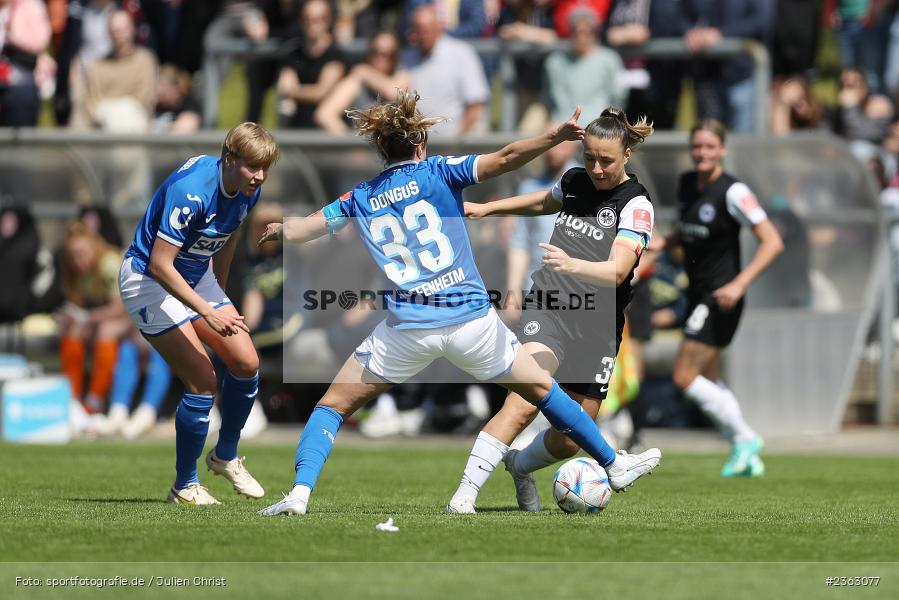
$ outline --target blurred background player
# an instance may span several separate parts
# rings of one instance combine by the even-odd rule
[[[494,214],[540,215],[558,213],[550,242],[538,244],[543,250],[543,269],[533,274],[533,286],[527,298],[517,334],[547,376],[558,376],[559,385],[582,406],[582,410],[594,420],[608,392],[624,326],[624,310],[632,296],[631,279],[641,254],[651,237],[654,211],[646,189],[625,168],[634,147],[654,131],[645,118],[632,125],[620,109],[610,107],[586,127],[583,148],[584,166],[569,169],[549,191],[543,190],[485,204],[466,204],[466,215],[474,219]],[[547,429],[522,450],[509,450],[509,444],[537,417],[536,407],[511,392],[501,409],[477,436],[459,486],[448,505],[456,512],[474,513],[478,492],[502,459],[513,478],[521,510],[540,511],[540,502],[532,472],[578,453],[579,446],[556,428]],[[654,448],[633,457],[648,464],[658,463],[660,452]],[[595,310],[582,310],[581,298],[595,297]],[[615,464],[600,463],[614,478]],[[550,293],[557,297],[557,306],[550,305]],[[614,322],[609,307],[615,306]]]
[[[168,502],[188,504],[215,504],[219,502],[199,483],[196,462],[202,452],[209,426],[209,414],[217,387],[216,372],[203,344],[209,345],[226,367],[221,388],[222,421],[217,446],[206,455],[207,468],[229,479],[237,492],[256,499],[264,495],[263,487],[244,469],[243,459],[236,456],[239,437],[258,393],[258,357],[243,317],[239,315],[224,291],[238,238],[235,233],[259,199],[261,187],[280,151],[270,133],[259,125],[247,122],[232,128],[226,136],[220,158],[202,155],[189,159],[164,181],[150,202],[120,269],[120,295],[133,322],[172,368],[186,388],[176,411],[176,479],[167,496]]]
[[[720,378],[720,354],[733,340],[744,306],[744,296],[750,284],[770,266],[783,249],[782,239],[749,187],[724,170],[726,129],[719,121],[708,119],[697,123],[691,130],[689,151],[696,170],[682,174],[678,183],[677,196],[680,206],[680,221],[677,233],[667,240],[668,244],[682,244],[685,254],[684,266],[688,276],[688,316],[683,331],[684,337],[675,362],[673,378],[679,389],[703,411],[732,443],[731,455],[720,473],[726,477],[743,476],[762,477],[766,469],[759,456],[763,444],[761,438],[744,420],[737,398]],[[752,259],[745,267],[741,267],[740,229],[748,225],[760,244]]]
[[[397,287],[387,299],[389,314],[348,358],[307,422],[297,448],[294,489],[281,501],[258,512],[262,515],[305,514],[310,496],[343,421],[370,400],[419,373],[438,358],[445,358],[480,381],[495,381],[539,407],[553,425],[568,431],[588,452],[609,469],[611,487],[618,490],[628,486],[659,463],[658,449],[652,460],[616,453],[603,439],[592,419],[538,366],[529,352],[519,352],[516,336],[499,320],[476,266],[463,219],[462,189],[519,168],[558,143],[584,137],[578,122],[579,110],[555,132],[511,143],[496,153],[457,157],[427,156],[428,129],[441,118],[425,118],[417,108],[418,94],[400,91],[395,101],[350,113],[360,133],[371,138],[386,166],[380,175],[360,185],[309,217],[269,225],[267,234],[259,241],[281,240],[305,242],[346,226],[352,220],[373,259]],[[448,505],[447,512],[461,512]]]

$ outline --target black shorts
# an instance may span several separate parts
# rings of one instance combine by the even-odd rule
[[[579,319],[562,317],[567,314],[563,311],[525,310],[515,330],[516,335],[522,344],[537,342],[549,347],[559,361],[559,367],[554,376],[559,385],[573,392],[601,400],[605,399],[621,339],[624,321],[619,313],[615,324],[596,323],[607,319]]]
[[[714,347],[723,348],[730,344],[737,330],[744,307],[743,298],[731,311],[721,311],[711,292],[703,295],[689,296],[688,314],[683,331],[684,338],[694,340]]]

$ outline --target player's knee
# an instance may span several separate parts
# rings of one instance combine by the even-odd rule
[[[215,370],[210,367],[209,369],[193,374],[189,380],[183,382],[185,388],[188,393],[206,395],[215,395],[217,387],[217,382]]]
[[[258,357],[255,353],[251,356],[241,357],[236,360],[229,366],[229,370],[234,375],[238,377],[245,378],[252,377],[257,374],[259,367],[259,361]]]
[[[536,415],[537,411],[533,405],[518,402],[520,405],[506,407],[505,405],[501,412],[508,425],[520,431],[527,427],[533,420]]]
[[[115,325],[110,321],[103,321],[97,325],[96,336],[98,339],[107,340],[116,338],[115,333]]]
[[[682,368],[678,368],[676,367],[671,375],[674,383],[681,391],[686,390],[695,378],[696,374],[692,369]]]

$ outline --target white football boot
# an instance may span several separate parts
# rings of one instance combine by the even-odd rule
[[[605,469],[609,479],[610,487],[616,492],[624,490],[632,485],[639,478],[650,473],[659,464],[661,457],[661,451],[657,448],[652,448],[639,454],[630,454],[623,450],[619,450],[618,455],[613,463]]]
[[[451,500],[444,509],[443,513],[450,514],[476,514],[474,502],[468,499],[461,500]]]
[[[245,457],[238,457],[229,461],[222,461],[215,456],[215,450],[211,449],[206,457],[206,464],[209,470],[216,474],[224,477],[230,481],[237,492],[247,497],[257,499],[263,497],[265,492],[263,488],[253,476],[248,472],[244,466]]]
[[[197,483],[193,483],[182,489],[177,490],[173,487],[169,491],[166,501],[170,503],[178,504],[197,505],[217,505],[221,503],[213,497],[206,488]]]
[[[506,469],[512,477],[516,491],[516,497],[520,510],[533,512],[537,512],[541,510],[541,504],[535,481],[531,473],[521,473],[514,468],[514,460],[519,451],[514,449],[508,451],[503,457],[503,461]]]
[[[293,515],[305,515],[307,511],[308,500],[308,496],[305,496],[291,492],[291,494],[283,494],[284,498],[280,501],[257,512],[257,514],[262,516]]]

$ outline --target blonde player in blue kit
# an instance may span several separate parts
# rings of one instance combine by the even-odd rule
[[[612,486],[618,489],[628,486],[659,463],[642,461],[629,454],[618,454],[604,441],[592,419],[542,370],[528,352],[517,352],[520,346],[514,334],[499,320],[475,264],[464,218],[461,189],[518,168],[563,141],[584,139],[584,131],[577,121],[580,111],[553,132],[512,143],[495,153],[457,157],[427,156],[427,130],[442,119],[423,117],[416,107],[418,94],[400,91],[395,101],[349,112],[360,133],[369,137],[387,166],[381,173],[309,217],[270,224],[260,241],[306,242],[345,226],[352,219],[371,257],[398,289],[387,301],[388,315],[345,363],[309,418],[297,447],[294,488],[283,500],[260,511],[260,515],[305,514],[310,496],[344,419],[375,397],[418,373],[441,356],[481,381],[495,381],[539,407],[552,424],[580,443],[581,447],[608,468]]]
[[[120,294],[132,320],[183,383],[185,391],[176,411],[176,478],[166,498],[171,503],[196,505],[220,503],[199,482],[196,463],[203,450],[217,383],[216,372],[203,344],[210,346],[226,365],[220,396],[222,420],[218,443],[206,456],[207,468],[229,480],[237,492],[251,498],[262,498],[264,489],[247,471],[236,451],[240,435],[258,392],[258,356],[243,321],[222,288],[226,283],[238,236],[234,235],[260,197],[261,187],[280,152],[269,131],[254,123],[243,123],[228,131],[220,157],[200,155],[186,161],[164,181],[152,198],[130,245],[120,272]]]

